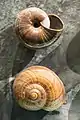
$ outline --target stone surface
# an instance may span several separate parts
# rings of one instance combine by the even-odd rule
[[[80,102],[80,91],[79,91],[73,100],[69,111],[69,120],[80,120],[80,104],[79,106]]]
[[[11,84],[9,84],[5,87],[3,88],[7,83],[9,79],[8,78],[13,75],[13,76],[21,70],[27,65],[27,67],[33,65],[38,64],[50,53],[55,51],[60,44],[60,46],[58,51],[56,54],[54,59],[52,59],[52,63],[54,63],[55,72],[57,70],[58,70],[58,74],[63,81],[65,81],[66,86],[66,90],[71,91],[72,87],[79,83],[80,79],[80,75],[76,73],[69,69],[69,66],[67,66],[66,55],[69,44],[80,30],[80,0],[43,0],[17,0],[9,0],[3,1],[5,0],[0,0],[0,95],[2,99],[1,100],[0,105],[2,104],[2,100],[4,102],[0,110],[0,120],[5,120],[5,117],[7,120],[11,120],[10,119],[12,104],[11,99],[12,101],[11,94],[11,90],[10,88]],[[28,49],[24,47],[19,45],[19,41],[15,33],[13,24],[14,24],[16,16],[17,13],[21,10],[27,7],[33,7],[31,6],[35,6],[40,8],[44,10],[48,13],[54,13],[60,16],[62,19],[64,23],[64,31],[59,40],[52,45],[44,49],[41,49],[36,51],[32,51],[26,50]],[[59,115],[54,113],[49,113],[42,119],[53,120],[54,117],[54,120],[68,120],[68,111],[73,97],[70,94],[70,100],[68,100],[67,104],[62,107],[59,111],[60,111],[60,114]],[[74,92],[74,88],[72,93],[77,93],[79,91],[75,90],[75,92]],[[18,118],[17,120],[21,120],[23,118],[19,117]],[[9,105],[9,103],[11,108],[10,109],[8,114]],[[80,86],[76,86],[78,90],[80,87]],[[8,98],[6,95],[6,93],[8,93]],[[80,63],[77,68],[76,68],[80,69],[79,67]],[[5,101],[6,96],[7,98]],[[65,107],[65,109],[62,108]],[[60,68],[59,70],[57,69]],[[60,69],[60,73],[59,71]],[[68,106],[68,110],[67,108]]]

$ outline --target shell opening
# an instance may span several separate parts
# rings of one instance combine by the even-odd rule
[[[36,28],[40,27],[40,21],[36,19],[33,21],[33,26]]]
[[[58,30],[63,29],[63,23],[61,19],[56,15],[49,15],[50,23],[50,28],[53,29]]]

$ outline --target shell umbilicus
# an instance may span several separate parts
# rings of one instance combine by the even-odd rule
[[[52,71],[49,69],[45,67],[41,66],[33,66],[29,67],[17,75],[14,81],[13,86],[13,92],[16,100],[21,107],[26,109],[29,110],[38,110],[43,109],[47,111],[52,111],[58,108],[64,103],[65,95],[65,89],[63,84],[59,77]]]
[[[53,37],[56,38],[59,36],[63,29],[63,23],[61,19],[56,15],[52,14],[48,15],[42,10],[38,8],[34,7],[30,7],[32,8],[28,8],[23,10],[19,12],[16,18],[15,27],[16,32],[18,36],[25,45],[29,47],[33,47],[33,45],[35,49],[35,47],[36,46],[37,49],[38,47],[36,45],[42,44],[45,43],[49,44],[48,41],[49,43],[49,39],[50,41]]]

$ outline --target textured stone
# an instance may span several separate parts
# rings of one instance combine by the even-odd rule
[[[69,44],[74,37],[80,30],[80,0],[43,0],[9,0],[3,1],[5,0],[0,0],[0,82],[0,97],[1,95],[3,100],[5,98],[5,94],[3,93],[8,93],[8,95],[7,100],[11,100],[11,93],[10,84],[2,90],[2,86],[5,86],[7,83],[9,79],[8,78],[13,74],[14,75],[24,68],[26,65],[29,66],[37,64],[43,60],[50,52],[54,52],[55,49],[61,44],[60,49],[59,47],[59,52],[57,53],[59,57],[55,57],[53,63],[56,63],[52,66],[56,67],[56,66],[58,67],[54,69],[58,69],[59,65],[62,69],[63,67],[60,66],[67,66],[67,68],[61,70],[64,72],[60,72],[59,76],[64,80],[62,81],[66,81],[66,85],[69,84],[66,88],[66,89],[71,90],[71,89],[74,84],[73,83],[72,85],[70,81],[72,79],[74,79],[75,82],[77,78],[72,78],[72,76],[80,76],[76,74],[78,73],[70,72],[71,71],[68,67],[66,61],[66,52]],[[19,43],[13,28],[14,28],[13,25],[15,21],[16,15],[19,11],[26,8],[27,7],[31,7],[34,6],[39,7],[44,10],[48,13],[54,13],[60,16],[64,22],[64,31],[62,35],[57,42],[56,42],[52,45],[44,49],[42,49],[35,51],[34,52],[30,51],[30,56],[28,61],[27,59],[27,52],[29,56],[29,54],[27,48],[23,47],[21,47],[18,45]],[[8,104],[5,101],[1,110],[0,119],[2,120],[8,119],[8,117],[6,117],[8,109],[9,104],[10,102],[10,106],[12,105],[10,101]],[[66,117],[64,117],[64,111],[63,109],[59,111],[61,114],[57,117],[59,118],[53,117],[55,116],[51,114],[49,117],[50,119],[51,120],[54,118],[54,120],[59,119],[61,116],[61,120],[64,118],[66,118],[63,120],[68,120],[68,111],[69,110],[65,111]],[[60,64],[59,64],[57,59],[59,59],[60,60]],[[18,119],[15,120],[21,120],[22,118]],[[72,101],[68,102],[70,104],[71,102]],[[22,53],[23,55],[19,54]],[[78,87],[80,88],[79,86],[76,87]],[[68,82],[67,80],[68,78]],[[6,115],[5,113],[6,111]]]

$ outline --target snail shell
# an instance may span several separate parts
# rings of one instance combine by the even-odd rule
[[[29,43],[35,44],[36,43],[42,42],[43,39],[45,39],[46,34],[44,30],[41,25],[42,20],[45,27],[46,26],[48,29],[50,26],[50,21],[47,14],[42,10],[38,8],[34,7],[30,7],[32,8],[28,8],[23,10],[17,15],[16,24],[16,26],[15,24],[17,34],[20,35],[21,38],[25,41]]]
[[[13,84],[13,92],[16,99],[16,100],[21,107],[26,109],[29,110],[38,110],[43,109],[47,111],[52,111],[56,109],[61,106],[64,102],[65,90],[64,86],[61,80],[60,79],[54,72],[47,68],[42,66],[32,66],[26,69],[16,76],[15,80]]]
[[[35,48],[39,48],[38,44],[39,45],[43,45],[39,47],[44,47],[44,44],[47,43],[45,46],[47,46],[55,41],[54,39],[53,41],[49,43],[49,42],[52,38],[56,38],[57,39],[60,35],[63,29],[63,23],[61,19],[56,15],[52,14],[47,15],[44,11],[40,9],[35,7],[30,7],[32,8],[28,8],[23,10],[18,13],[15,24],[15,29],[18,36],[24,44],[28,47],[33,48],[31,47]]]

